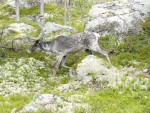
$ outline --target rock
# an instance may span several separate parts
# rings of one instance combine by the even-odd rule
[[[39,4],[39,0],[19,0],[20,4],[20,6],[27,8],[29,8],[34,5]],[[8,0],[7,3],[9,5],[14,8],[15,8],[15,0]]]
[[[59,86],[55,88],[55,91],[64,92],[71,92],[75,91],[79,89],[83,86],[83,84],[91,85],[91,84],[95,85],[94,88],[95,89],[102,89],[107,87],[108,88],[119,88],[120,86],[130,88],[130,90],[135,90],[137,86],[143,90],[147,90],[149,86],[149,82],[150,82],[147,78],[140,78],[136,76],[139,75],[143,73],[143,72],[132,67],[122,67],[120,70],[108,64],[101,59],[95,56],[91,55],[89,55],[79,63],[76,70],[78,75],[77,81],[69,81],[68,83],[59,85]],[[134,61],[131,62],[135,63],[139,63],[140,62]],[[144,81],[144,86],[143,84]],[[131,85],[126,85],[129,84]]]
[[[145,77],[150,78],[150,66],[142,72],[146,73],[145,74],[144,73]]]
[[[5,29],[5,34],[7,34],[10,30],[13,31],[20,33],[26,32],[30,32],[29,33],[35,30],[34,27],[31,26],[27,24],[23,23],[12,23],[14,24],[10,24],[8,27],[8,28]]]
[[[150,73],[150,67],[149,65],[147,72],[149,75]]]
[[[79,81],[70,81],[70,82],[66,84],[62,84],[60,85],[56,88],[55,89],[56,91],[65,92],[71,92],[77,90],[81,87],[82,83]]]
[[[109,34],[114,36],[119,39],[118,40],[119,42],[122,41],[123,38],[137,34],[140,32],[141,32],[140,24],[144,19],[146,17],[150,16],[150,8],[149,10],[150,5],[150,1],[144,0],[122,0],[117,0],[113,2],[110,2],[94,5],[91,9],[89,13],[89,19],[86,23],[85,27],[85,31],[93,31],[98,33],[102,36]]]
[[[92,81],[92,77],[90,76],[83,76],[81,80],[83,83],[84,84],[86,84]]]
[[[82,103],[82,98],[85,96],[83,95],[76,94],[72,95],[68,97],[68,101],[73,102],[71,103],[77,102],[78,103]]]
[[[83,103],[74,103],[68,102],[64,100],[60,97],[56,95],[50,94],[42,94],[42,95],[38,97],[34,100],[32,101],[21,110],[20,109],[19,113],[26,112],[33,112],[45,110],[50,111],[56,113],[63,113],[61,112],[68,113],[73,113],[73,112],[76,107],[80,108],[81,107],[87,110],[88,109],[88,105]]]
[[[19,0],[20,4],[20,6],[27,8],[29,8],[35,5],[40,4],[40,0]],[[15,0],[8,0],[7,3],[9,5],[14,8],[15,8]],[[44,0],[44,3],[47,4],[51,3],[53,1],[49,0]],[[1,0],[0,2],[3,1],[5,0]]]
[[[115,67],[109,65],[101,59],[95,56],[91,55],[89,56],[88,56],[84,59],[78,64],[77,69],[78,76],[82,78],[81,80],[84,84],[84,81],[86,81],[85,83],[89,84],[91,82],[97,85],[99,89],[100,88],[104,88],[108,87],[115,88],[119,88],[121,84],[124,87],[128,87],[127,83],[128,84],[130,84],[130,89],[135,89],[135,85],[142,89],[145,88],[143,89],[147,90],[149,86],[149,82],[150,82],[148,79],[144,78],[143,79],[136,77],[137,75],[142,74],[142,71],[136,70],[135,68],[129,67],[130,68],[125,67],[120,69],[120,70]],[[90,78],[88,77],[92,77],[92,79]],[[143,82],[145,83],[143,86]],[[87,80],[85,79],[88,78]]]
[[[58,31],[64,30],[72,32],[76,30],[75,29],[71,27],[65,26],[58,24],[50,22],[47,22],[44,27],[45,34],[47,34]]]
[[[14,8],[15,8],[15,0],[8,0],[7,3],[9,5]]]

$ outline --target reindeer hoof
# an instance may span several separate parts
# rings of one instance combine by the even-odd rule
[[[73,71],[68,75],[72,78],[75,78],[79,75],[74,71]]]

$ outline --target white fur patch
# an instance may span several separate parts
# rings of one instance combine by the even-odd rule
[[[101,37],[100,36],[98,33],[94,32],[93,33],[96,37],[97,38]]]
[[[46,51],[50,51],[51,48],[50,48],[48,44],[47,43],[44,47],[44,48]]]

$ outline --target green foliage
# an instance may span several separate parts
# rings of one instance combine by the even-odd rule
[[[109,36],[104,37],[100,39],[99,40],[99,44],[103,50],[105,48],[110,54],[111,60],[113,64],[117,66],[117,65],[128,66],[143,67],[143,66],[145,63],[150,64],[150,58],[149,60],[150,52],[150,37],[148,35],[138,34],[140,35],[133,36],[129,38],[124,39],[124,41],[119,45],[118,46],[116,38]],[[133,61],[141,62],[142,63],[138,65],[138,64],[133,63]]]
[[[110,51],[117,50],[115,49],[119,46],[118,45],[116,38],[108,35],[99,39],[99,46],[103,49],[107,49],[105,50]]]

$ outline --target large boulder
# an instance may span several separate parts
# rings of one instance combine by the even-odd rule
[[[104,88],[108,87],[115,88],[119,88],[120,86],[128,88],[135,90],[135,88],[137,87],[142,90],[146,90],[149,88],[149,84],[150,80],[146,78],[140,78],[137,76],[143,73],[143,72],[132,67],[122,67],[121,69],[117,69],[117,68],[110,65],[109,65],[101,59],[95,56],[91,55],[89,55],[78,64],[77,69],[76,68],[79,77],[81,77],[81,81],[86,84],[91,82],[99,86],[97,87],[100,88]],[[134,64],[138,64],[140,62],[133,61],[129,61]],[[68,86],[70,86],[69,83]],[[91,78],[92,76],[92,80]],[[144,85],[143,83],[144,81]],[[134,86],[136,85],[136,87]],[[65,88],[64,90],[66,90]]]
[[[89,13],[89,19],[86,23],[85,27],[85,31],[93,31],[98,33],[102,36],[104,36],[107,34],[113,35],[113,36],[117,37],[118,41],[120,41],[124,38],[128,36],[131,36],[137,34],[142,31],[141,30],[140,25],[144,18],[150,16],[150,1],[146,0],[115,0],[117,1],[99,4],[92,6],[92,7]]]
[[[60,31],[64,30],[72,32],[76,30],[75,29],[71,27],[67,26],[65,26],[58,24],[50,22],[47,22],[44,27],[45,34],[48,34],[53,32]]]
[[[10,24],[5,30],[5,33],[8,33],[10,31],[14,31],[19,33],[28,32],[33,32],[35,30],[34,27],[33,27],[30,25],[23,23],[14,23]]]

